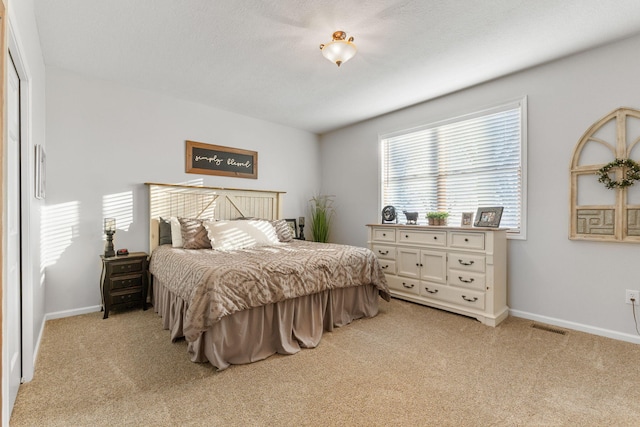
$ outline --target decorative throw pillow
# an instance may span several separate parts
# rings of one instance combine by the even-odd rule
[[[291,242],[294,237],[292,234],[291,229],[287,221],[283,219],[276,220],[270,221],[271,224],[274,228],[276,232],[278,238],[280,242]]]
[[[172,247],[177,248],[183,248],[182,236],[181,225],[177,217],[171,217],[170,220],[171,225]]]
[[[161,216],[159,219],[159,245],[172,244],[171,223],[170,219],[163,219]]]
[[[207,235],[207,231],[203,225],[203,220],[198,219],[178,218],[181,225],[181,229],[183,248],[188,249],[211,249],[211,243]]]
[[[249,220],[245,221],[205,221],[203,226],[207,229],[210,242],[213,249],[222,250],[231,250],[247,248],[257,246],[274,245],[278,245],[279,241],[274,228],[269,221],[259,220]]]

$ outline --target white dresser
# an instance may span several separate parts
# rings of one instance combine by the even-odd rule
[[[391,293],[395,297],[472,317],[489,326],[496,326],[508,316],[506,272],[506,229],[388,224],[369,224],[369,247],[378,257],[386,276]]]

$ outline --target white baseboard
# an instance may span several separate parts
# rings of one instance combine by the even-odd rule
[[[45,314],[45,321],[61,318],[69,317],[84,314],[96,312],[101,310],[101,305],[96,305],[98,306],[93,306],[76,309],[62,311],[50,313]]]
[[[535,314],[518,310],[510,310],[510,315],[551,325],[579,331],[591,334],[628,342],[636,344],[640,344],[640,336],[605,329],[564,320]]]

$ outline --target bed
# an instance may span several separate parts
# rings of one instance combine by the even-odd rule
[[[281,219],[283,192],[240,190],[183,185],[149,184],[149,195],[152,302],[172,340],[186,339],[190,359],[195,362],[209,362],[219,370],[226,369],[229,365],[249,363],[264,359],[274,354],[295,354],[302,348],[313,348],[318,345],[323,333],[348,324],[355,320],[377,315],[379,299],[389,300],[389,293],[384,274],[375,255],[368,248],[301,241],[281,233],[287,226]],[[174,239],[178,217],[185,240],[181,244],[167,243],[167,223],[173,222]],[[211,247],[202,242],[194,245],[189,233],[196,229],[202,238],[204,228]],[[241,244],[242,239],[251,237],[258,244]]]

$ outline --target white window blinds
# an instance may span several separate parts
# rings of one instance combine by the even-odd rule
[[[448,211],[450,225],[459,225],[462,212],[476,212],[478,207],[504,206],[500,227],[509,227],[512,234],[522,234],[524,205],[524,177],[523,156],[525,146],[524,99],[470,115],[381,137],[382,153],[382,206],[393,205],[399,212],[399,217],[403,218],[402,211],[419,212],[422,223],[428,211]]]

